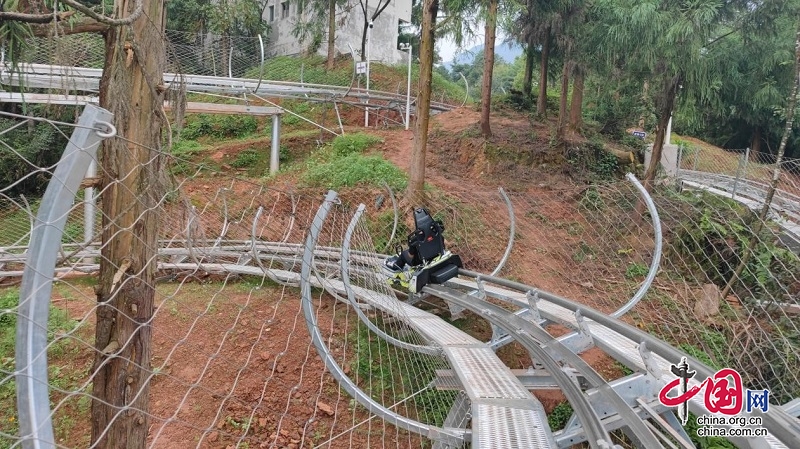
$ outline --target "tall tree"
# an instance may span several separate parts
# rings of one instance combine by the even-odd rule
[[[784,108],[793,75],[790,62],[793,56],[792,40],[794,15],[791,6],[781,10],[765,11],[757,10],[750,13],[758,15],[742,17],[724,29],[723,38],[711,43],[708,54],[718,69],[710,83],[717,87],[711,92],[711,96],[701,103],[700,99],[690,98],[680,106],[675,115],[675,126],[728,148],[742,148],[749,146],[752,160],[759,160],[762,153],[778,147],[783,127],[782,117],[775,112]]]
[[[336,20],[335,16],[336,8],[336,2],[333,0],[328,0],[328,23],[327,46],[326,68],[329,70],[333,70],[335,63],[335,40]]]
[[[163,185],[158,181],[163,170],[161,162],[162,125],[167,122],[163,109],[163,72],[165,64],[164,31],[165,21],[164,0],[115,0],[114,8],[117,18],[106,17],[74,0],[63,0],[59,2],[84,16],[80,21],[82,29],[105,32],[105,63],[100,85],[100,104],[114,114],[114,125],[120,138],[107,139],[99,156],[103,171],[102,187],[103,229],[99,285],[96,290],[98,302],[95,341],[96,354],[92,377],[92,446],[102,448],[142,448],[146,446],[149,427],[149,382],[151,374],[151,327],[154,309],[157,223],[156,209],[163,196]],[[1,12],[0,34],[20,27],[8,28],[11,21],[24,24],[47,24],[63,16],[51,11],[46,21],[39,12],[24,12],[12,17]]]
[[[492,85],[492,78],[494,67],[494,63],[496,32],[498,5],[498,0],[488,0],[488,6],[485,29],[484,48],[484,65],[481,94],[481,115],[480,122],[481,132],[484,138],[488,138],[492,136],[490,124],[490,120]]]
[[[317,52],[325,37],[327,48],[326,67],[329,71],[334,68],[335,60],[336,17],[337,7],[342,5],[342,0],[314,0],[298,3],[298,10],[303,10],[294,20],[293,27],[291,32],[293,36],[299,39],[301,43],[309,42],[309,51]]]
[[[161,152],[163,127],[166,122],[163,106],[163,73],[165,65],[164,30],[165,23],[164,0],[116,0],[114,9],[121,18],[132,16],[139,1],[144,13],[128,27],[112,27],[107,33],[105,63],[100,85],[100,105],[114,113],[114,125],[122,139],[109,139],[104,142],[100,158],[105,189],[102,194],[103,226],[96,331],[92,411],[92,441],[98,448],[140,448],[146,445],[149,427],[149,382],[151,374],[151,338],[154,307],[158,219],[157,208],[164,195],[164,185],[160,180],[163,169]]]
[[[685,93],[689,91],[706,98],[713,87],[708,82],[710,73],[717,69],[707,56],[709,42],[715,38],[721,24],[729,20],[737,8],[747,7],[746,2],[720,2],[713,0],[664,2],[657,0],[598,0],[593,4],[602,17],[596,31],[603,33],[606,37],[603,49],[613,63],[649,81],[654,100],[657,125],[650,163],[645,172],[643,183],[649,190],[659,167],[667,125],[674,109],[679,88],[683,85]]]
[[[420,51],[420,68],[416,120],[414,128],[414,139],[411,158],[408,188],[407,186],[406,198],[413,203],[424,200],[425,165],[430,115],[431,87],[432,80],[436,22],[439,9],[439,0],[423,0],[423,6]]]
[[[540,75],[539,88],[537,100],[537,115],[541,117],[546,117],[546,112],[547,92],[548,78],[547,74],[548,70],[551,42],[551,27],[548,23],[544,28],[542,35],[542,50],[540,60]]]
[[[759,213],[759,217],[754,228],[750,239],[743,255],[732,276],[728,281],[722,291],[720,297],[726,298],[734,283],[738,280],[753,254],[753,250],[759,242],[761,231],[767,219],[777,189],[781,174],[781,168],[788,140],[793,131],[794,115],[797,108],[797,97],[800,84],[800,19],[797,23],[795,38],[794,68],[789,95],[785,110],[785,121],[771,180],[766,197]]]
[[[579,133],[582,126],[582,108],[585,79],[584,69],[581,64],[577,63],[573,68],[573,75],[574,79],[573,86],[573,90],[571,98],[569,118],[569,127],[571,131]]]

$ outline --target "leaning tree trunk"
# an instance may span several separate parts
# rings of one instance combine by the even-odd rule
[[[570,129],[575,132],[579,133],[582,126],[582,106],[585,80],[585,76],[580,64],[576,64],[573,70],[574,74],[573,90],[570,107]]]
[[[484,138],[490,138],[492,135],[490,124],[491,101],[492,91],[492,83],[495,53],[496,26],[498,5],[498,0],[489,0],[489,8],[485,28],[484,59],[484,66],[482,82],[481,101],[481,115],[480,122],[481,132]]]
[[[537,103],[537,115],[543,118],[546,117],[547,89],[547,73],[549,61],[550,43],[551,38],[550,35],[551,29],[549,25],[548,25],[545,32],[545,36],[542,45],[542,50],[540,68],[540,76],[539,91]]]
[[[327,59],[326,66],[327,70],[333,70],[335,65],[335,33],[336,23],[335,18],[336,4],[336,0],[329,0],[328,22]]]
[[[663,149],[664,141],[669,120],[672,114],[679,84],[679,78],[677,76],[668,78],[664,83],[664,89],[661,94],[661,100],[658,106],[658,111],[659,117],[649,165],[644,175],[643,184],[648,192],[651,190],[660,162]]]
[[[439,0],[424,0],[420,46],[420,66],[418,96],[412,153],[410,166],[409,181],[406,194],[406,200],[414,203],[424,201],[425,163],[430,115],[431,89],[433,67],[435,36],[436,20],[439,8]]]
[[[106,36],[105,65],[100,84],[100,105],[114,114],[114,123],[119,137],[105,140],[101,154],[103,227],[99,285],[96,290],[98,304],[95,343],[96,353],[93,370],[92,431],[93,448],[142,448],[146,445],[149,426],[149,381],[151,374],[151,330],[154,307],[158,223],[156,210],[163,193],[161,149],[163,117],[163,72],[165,64],[164,31],[164,0],[142,0],[144,13],[130,26],[110,28]],[[129,16],[134,8],[135,0],[116,0],[115,11],[122,17]]]

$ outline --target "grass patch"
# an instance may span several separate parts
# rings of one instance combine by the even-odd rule
[[[248,136],[256,132],[258,128],[258,121],[254,116],[244,115],[216,115],[199,114],[188,117],[184,127],[181,132],[181,138],[189,140],[196,140],[202,137],[208,137],[220,139],[225,138],[239,138]]]
[[[573,413],[573,409],[567,400],[557,405],[548,416],[548,423],[552,431],[563,430]]]
[[[404,189],[407,183],[406,173],[379,155],[369,155],[363,154],[366,149],[375,144],[381,142],[380,138],[369,134],[357,133],[351,135],[339,136],[328,145],[308,160],[302,181],[310,186],[334,189],[359,185],[368,185],[380,187],[384,181],[391,187],[396,190]]]
[[[457,393],[451,390],[440,390],[430,387],[430,382],[437,377],[435,370],[438,365],[436,358],[390,345],[383,339],[374,335],[364,325],[359,325],[357,330],[349,334],[350,345],[356,352],[351,364],[356,380],[371,397],[386,405],[395,403],[414,395],[407,403],[412,416],[422,422],[437,426],[442,426]],[[383,327],[379,319],[376,325]]]
[[[0,291],[0,420],[4,433],[15,434],[19,431],[16,403],[16,388],[13,374],[15,369],[14,364],[14,358],[17,318],[19,299],[19,290],[15,288]],[[64,355],[70,348],[69,340],[56,338],[59,334],[74,330],[78,323],[70,319],[65,311],[51,306],[49,315],[47,336],[49,342],[57,341],[48,347],[48,352],[55,355]],[[49,377],[56,386],[65,389],[69,386],[58,383],[70,381],[72,377],[62,376],[63,369],[55,365],[51,365]],[[16,441],[0,438],[0,448],[4,449],[12,446]]]

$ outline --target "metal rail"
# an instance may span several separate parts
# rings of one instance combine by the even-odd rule
[[[362,100],[367,98],[371,101],[397,102],[405,100],[405,95],[382,91],[331,85],[257,79],[195,75],[182,75],[181,86],[173,86],[180,75],[172,73],[164,73],[164,83],[166,87],[185,87],[187,91],[224,94],[254,94],[265,96],[291,98],[312,101],[326,102],[351,98],[354,104],[360,104]],[[102,69],[23,63],[13,74],[7,71],[4,66],[0,66],[0,83],[11,85],[22,85],[28,88],[63,89],[65,81],[74,91],[98,92]],[[451,110],[454,106],[441,102],[431,101],[431,110],[441,112]]]
[[[534,358],[545,366],[545,368],[553,377],[579,417],[587,433],[587,440],[592,448],[607,448],[613,446],[613,442],[604,427],[600,418],[595,412],[580,388],[561,368],[556,359],[534,340],[519,322],[513,322],[501,308],[484,302],[478,302],[474,296],[469,296],[443,286],[428,285],[421,290],[469,309],[496,325],[502,327],[515,336],[524,347],[529,350]]]
[[[442,348],[434,346],[423,346],[402,341],[388,334],[374,324],[364,313],[356,301],[354,293],[350,283],[350,244],[354,230],[357,224],[364,212],[365,208],[365,204],[360,204],[353,216],[346,230],[342,245],[340,265],[341,280],[345,290],[347,299],[355,311],[360,320],[366,325],[368,329],[394,346],[411,351],[432,355],[442,355]]]
[[[90,163],[95,160],[98,147],[103,138],[112,136],[116,132],[110,124],[113,115],[104,109],[88,104],[82,114],[42,199],[31,235],[31,242],[21,286],[15,349],[17,396],[17,405],[22,446],[27,449],[56,448],[51,417],[47,373],[47,358],[42,356],[47,350],[47,325],[54,272],[64,226],[75,195]]]
[[[569,376],[556,377],[551,370],[553,366],[558,368],[557,361],[564,361],[580,372],[593,388],[597,388],[606,401],[614,407],[643,447],[652,448],[663,447],[630,406],[616,391],[608,387],[607,382],[587,363],[558,340],[554,338],[538,324],[524,319],[511,312],[472,295],[467,295],[443,286],[429,286],[425,290],[436,296],[455,302],[464,307],[469,308],[494,324],[503,328],[535,356],[536,360],[542,361],[542,357],[549,357],[547,369],[554,377],[562,389],[578,387]],[[584,426],[586,422],[581,414],[587,411],[575,409]],[[590,407],[587,400],[576,405]],[[580,399],[585,399],[581,392]],[[570,400],[571,405],[577,406]]]
[[[389,423],[398,427],[427,437],[433,440],[446,440],[458,443],[463,442],[464,434],[453,429],[444,429],[424,424],[397,414],[376,401],[353,383],[334,359],[324,342],[317,323],[317,319],[312,306],[311,284],[310,280],[314,262],[314,251],[320,232],[331,207],[337,199],[337,194],[333,191],[329,191],[312,222],[304,249],[300,276],[301,302],[303,312],[312,341],[326,367],[341,386],[347,392],[371,413],[380,417]]]
[[[645,202],[650,215],[654,230],[655,245],[654,252],[646,279],[642,283],[637,291],[634,295],[627,303],[611,314],[611,316],[617,318],[622,316],[630,310],[644,297],[651,286],[657,274],[659,267],[662,253],[663,239],[660,217],[652,198],[644,187],[632,173],[628,173],[626,177],[637,189]]]
[[[545,291],[538,290],[539,297],[555,306],[565,309],[573,313],[579,310],[583,316],[597,323],[597,330],[604,329],[603,336],[609,338],[609,350],[623,343],[612,339],[623,338],[626,344],[632,345],[645,344],[648,349],[664,360],[668,366],[668,361],[678,361],[682,357],[686,357],[698,374],[697,378],[710,377],[715,373],[712,369],[695,358],[644,332],[626,323],[587,306]],[[800,447],[800,423],[780,407],[774,407],[767,413],[763,414],[764,426],[770,431],[767,440],[755,438],[767,445],[774,445],[769,441],[774,438],[787,447],[791,448]],[[536,291],[534,287],[518,282],[483,274],[468,270],[460,269],[459,274],[473,278],[479,277],[483,280],[519,292]],[[695,412],[704,413],[699,403],[690,402]],[[740,438],[732,439],[749,446],[748,440]],[[592,335],[599,340],[597,335]]]

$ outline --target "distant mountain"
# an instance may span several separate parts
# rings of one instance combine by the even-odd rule
[[[507,44],[503,43],[495,46],[495,58],[501,57],[506,63],[513,63],[514,60],[523,53],[523,49],[519,44],[513,43]],[[481,44],[465,50],[463,50],[456,55],[454,59],[450,61],[446,61],[442,63],[449,71],[454,64],[467,64],[472,63],[476,54],[484,49],[482,44]]]

